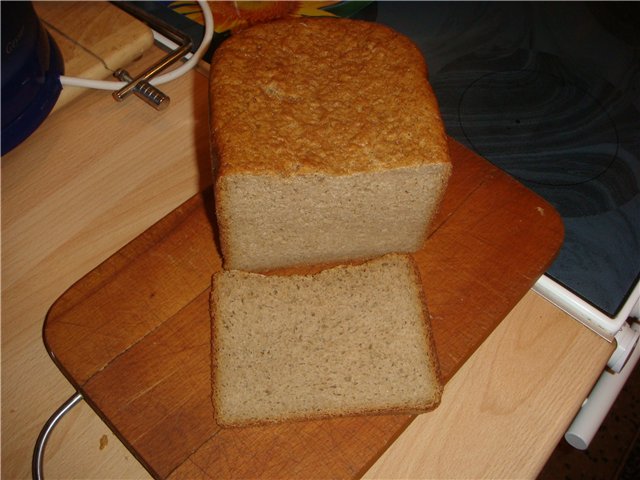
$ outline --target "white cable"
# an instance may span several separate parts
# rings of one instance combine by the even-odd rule
[[[208,48],[214,34],[214,22],[212,12],[206,0],[197,0],[203,12],[205,31],[202,41],[199,47],[183,65],[165,74],[152,78],[150,83],[154,85],[160,85],[175,80],[195,67]],[[60,80],[63,86],[72,86],[114,91],[123,88],[127,82],[117,81],[96,80],[65,76],[60,76]]]

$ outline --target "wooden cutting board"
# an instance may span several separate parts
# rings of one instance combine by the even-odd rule
[[[362,475],[415,417],[403,415],[356,417],[237,429],[221,429],[215,424],[211,400],[211,342],[208,303],[211,274],[222,267],[217,251],[213,198],[208,190],[185,203],[76,283],[52,306],[43,328],[46,347],[62,372],[150,472],[157,478],[354,478]],[[564,239],[560,216],[546,201],[452,139],[450,143],[454,171],[442,206],[424,248],[415,255],[423,280],[444,380],[448,381],[549,266]]]

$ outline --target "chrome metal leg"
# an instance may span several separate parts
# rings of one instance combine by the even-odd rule
[[[83,399],[82,395],[80,393],[76,393],[64,403],[61,406],[49,419],[45,424],[38,437],[35,447],[32,460],[32,478],[35,480],[39,480],[43,479],[43,463],[45,447],[49,436],[53,429],[60,419],[78,403]]]

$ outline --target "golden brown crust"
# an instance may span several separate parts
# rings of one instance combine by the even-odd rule
[[[216,310],[215,306],[218,302],[217,291],[215,284],[218,273],[217,273],[212,276],[212,285],[209,300],[209,307],[211,326],[211,379],[212,393],[211,400],[214,412],[214,420],[217,416],[219,398],[218,391],[218,367],[218,361],[217,360],[219,356],[218,341],[219,336],[216,318]]]
[[[232,244],[230,237],[229,230],[231,223],[225,202],[228,197],[224,195],[224,189],[223,182],[218,181],[214,181],[213,185],[214,195],[214,206],[216,214],[220,246],[223,252],[222,259],[224,268],[233,263],[233,251]]]
[[[440,403],[443,390],[443,386],[442,375],[440,366],[434,337],[432,332],[431,321],[431,316],[428,307],[425,293],[423,288],[417,288],[417,292],[421,302],[425,321],[425,334],[427,338],[427,343],[429,347],[428,351],[432,354],[431,359],[437,381],[438,388],[436,394],[436,402],[432,405],[431,409],[435,409]],[[415,281],[416,286],[423,284],[420,272],[413,256],[407,255],[409,262]]]
[[[220,163],[218,174],[246,173],[283,175],[319,173],[333,175],[341,175],[438,162],[449,162],[447,144],[435,97],[427,80],[427,70],[421,53],[409,39],[380,24],[344,19],[306,19],[285,20],[254,26],[231,37],[217,50],[212,62],[210,76],[212,145]]]
[[[241,421],[230,423],[223,422],[217,417],[213,418],[220,427],[229,428],[234,428],[255,427],[271,425],[286,422],[296,422],[322,420],[326,420],[344,417],[355,416],[401,415],[419,415],[433,410],[439,405],[439,401],[438,404],[429,405],[423,409],[408,409],[400,408],[378,409],[373,409],[349,412],[344,413],[338,412],[334,414],[322,414],[294,417],[294,416],[283,419],[279,418]]]

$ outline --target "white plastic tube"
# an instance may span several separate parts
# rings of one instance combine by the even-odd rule
[[[572,446],[577,449],[583,450],[587,449],[619,394],[631,373],[640,359],[640,348],[634,348],[627,362],[619,373],[613,373],[606,369],[597,382],[575,418],[565,434],[565,440]],[[636,322],[633,329],[637,332],[640,328]],[[626,325],[622,328],[632,328]]]
[[[161,85],[177,79],[195,67],[208,48],[214,35],[214,22],[212,12],[206,0],[197,0],[202,10],[205,24],[205,32],[201,44],[194,54],[181,66],[165,74],[159,75],[151,79],[150,83],[153,85]],[[127,83],[120,81],[115,81],[95,80],[82,78],[70,77],[64,75],[59,77],[63,86],[72,86],[113,91],[118,90],[124,87]]]

